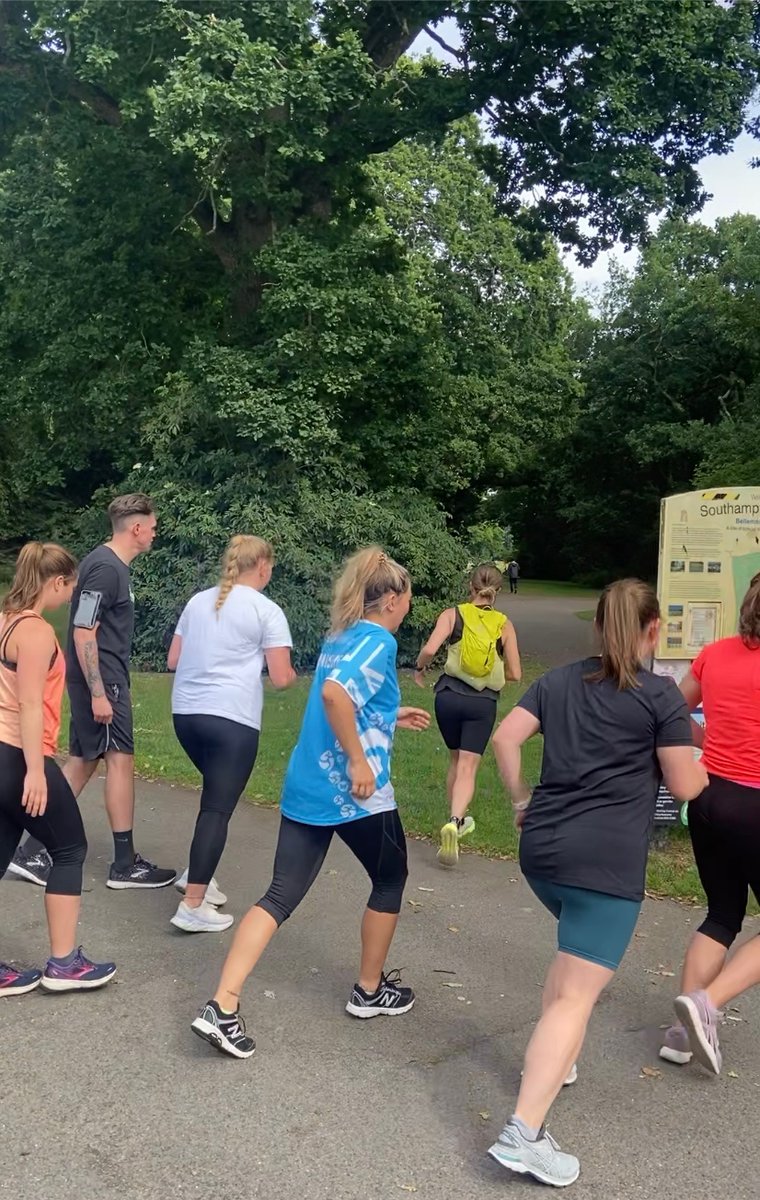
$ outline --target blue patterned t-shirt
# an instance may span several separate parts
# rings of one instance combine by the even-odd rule
[[[362,619],[338,635],[330,638],[323,645],[312,684],[299,737],[288,766],[281,799],[281,812],[290,819],[313,825],[336,825],[396,807],[390,772],[392,746],[400,699],[396,668],[397,641],[384,627]],[[328,722],[321,689],[328,680],[343,686],[355,706],[356,727],[369,764],[376,776],[376,791],[367,799],[359,801],[352,797],[346,756]]]

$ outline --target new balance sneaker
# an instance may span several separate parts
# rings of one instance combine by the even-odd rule
[[[704,991],[696,991],[690,994],[678,996],[674,1002],[676,1014],[686,1030],[690,1047],[696,1059],[707,1069],[716,1075],[720,1074],[722,1059],[717,1030],[718,1011],[713,1007]]]
[[[211,1000],[203,1008],[191,1025],[192,1031],[220,1051],[236,1058],[247,1058],[252,1056],[255,1050],[255,1040],[247,1035],[244,1021],[238,1012],[231,1014],[224,1013],[216,1002]]]
[[[212,877],[205,894],[205,902],[216,907],[221,907],[227,903],[227,896],[220,890],[216,877]],[[174,886],[179,893],[185,894],[188,882],[188,870],[186,870],[175,882]]]
[[[400,986],[400,971],[395,971],[383,975],[375,993],[367,993],[357,982],[354,986],[345,1011],[358,1018],[369,1018],[381,1015],[400,1015],[409,1011],[414,1006],[415,996],[412,988]]]
[[[61,992],[83,990],[92,990],[102,987],[112,979],[116,972],[116,966],[113,962],[97,963],[87,959],[80,945],[70,965],[64,966],[49,959],[42,975],[41,983],[44,990],[55,992]]]
[[[511,1120],[504,1128],[497,1141],[489,1149],[488,1154],[506,1168],[520,1174],[526,1174],[545,1184],[560,1187],[569,1186],[577,1180],[580,1172],[580,1162],[575,1156],[562,1152],[557,1143],[544,1128],[536,1141],[530,1141]]]
[[[659,1051],[659,1058],[678,1065],[686,1065],[690,1063],[693,1057],[689,1042],[689,1038],[686,1030],[680,1023],[672,1026],[667,1030],[663,1039],[663,1043]]]
[[[455,821],[451,820],[441,827],[440,836],[440,847],[437,854],[438,861],[444,866],[455,866],[459,859],[459,831]]]
[[[35,989],[40,983],[43,973],[37,969],[18,969],[9,964],[0,962],[0,997],[20,995]]]
[[[216,908],[205,901],[196,907],[181,901],[175,914],[171,919],[171,924],[187,933],[218,932],[226,930],[234,923],[234,917],[230,914],[219,913]]]
[[[52,860],[46,850],[42,849],[30,855],[25,854],[22,848],[18,847],[8,868],[9,872],[29,882],[46,887],[52,866]]]
[[[171,869],[160,868],[145,860],[137,853],[133,864],[125,869],[117,868],[116,863],[111,864],[107,886],[113,889],[158,889],[172,884],[176,878],[176,872]]]

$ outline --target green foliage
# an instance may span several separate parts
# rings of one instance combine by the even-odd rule
[[[538,452],[526,480],[507,496],[532,571],[583,578],[595,583],[632,570],[651,577],[656,569],[659,502],[662,496],[701,486],[756,484],[760,478],[756,431],[760,414],[760,219],[739,215],[718,221],[715,228],[678,222],[665,223],[643,254],[637,272],[612,279],[583,371],[585,397],[573,432],[551,454]]]

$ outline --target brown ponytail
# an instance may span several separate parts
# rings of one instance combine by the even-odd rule
[[[368,613],[378,611],[382,597],[390,591],[402,596],[411,586],[409,573],[376,545],[355,552],[345,563],[343,569],[334,586],[331,614],[331,633],[336,634],[353,625]]]
[[[64,548],[54,543],[43,543],[32,541],[25,544],[18,554],[12,584],[3,601],[2,610],[4,614],[17,613],[30,608],[37,602],[46,583],[59,576],[63,577],[67,582],[77,575],[77,563],[75,558]]]
[[[261,561],[272,562],[274,557],[272,545],[264,539],[250,535],[235,535],[230,539],[223,558],[221,576],[219,582],[219,594],[214,606],[218,614],[241,573],[255,568]]]
[[[494,565],[486,563],[475,568],[470,578],[470,590],[474,599],[484,601],[488,605],[492,605],[498,593],[503,588],[503,577],[501,573]]]
[[[603,679],[614,680],[620,690],[638,686],[637,673],[641,666],[641,639],[649,624],[660,617],[659,602],[653,589],[642,581],[635,579],[624,579],[608,585],[602,593],[596,611],[596,624],[601,640],[602,669],[587,678],[597,683]]]
[[[760,571],[752,578],[748,589],[742,601],[739,617],[739,635],[749,648],[756,649],[760,647]]]

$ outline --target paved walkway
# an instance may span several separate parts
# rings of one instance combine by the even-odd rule
[[[536,659],[546,666],[558,666],[574,661],[593,651],[593,622],[578,619],[577,612],[594,608],[594,600],[575,596],[538,596],[522,593],[515,596],[505,592],[499,598],[499,608],[508,614],[515,626],[521,654]]]
[[[110,892],[103,886],[110,842],[97,784],[82,799],[90,843],[81,933],[87,951],[119,959],[118,981],[92,996],[30,996],[3,1000],[0,1021],[0,1196],[33,1200],[391,1200],[415,1193],[419,1200],[485,1200],[538,1197],[537,1185],[509,1176],[485,1155],[516,1094],[522,1053],[538,1012],[542,976],[553,952],[552,924],[510,864],[466,855],[456,873],[439,869],[429,843],[411,842],[411,879],[392,959],[419,993],[414,1011],[394,1021],[353,1022],[342,1010],[355,973],[358,920],[368,891],[360,870],[342,846],[336,845],[308,899],[270,948],[246,993],[243,1007],[258,1041],[257,1055],[248,1063],[222,1058],[189,1033],[189,1021],[212,987],[230,935],[181,935],[167,924],[177,897],[173,890],[145,894]],[[757,1200],[760,1159],[756,1134],[760,1083],[760,995],[743,998],[723,1031],[725,1074],[716,1080],[694,1067],[642,1076],[642,1067],[657,1068],[658,1029],[669,1020],[678,958],[699,914],[671,903],[647,902],[637,936],[619,975],[596,1011],[576,1086],[562,1094],[550,1119],[553,1133],[582,1159],[582,1176],[570,1193],[577,1200]],[[275,811],[240,807],[219,876],[238,917],[268,883],[278,817]],[[183,868],[198,797],[181,789],[140,785],[138,845],[143,852]],[[3,957],[38,962],[46,955],[41,893],[28,884],[0,882]]]

